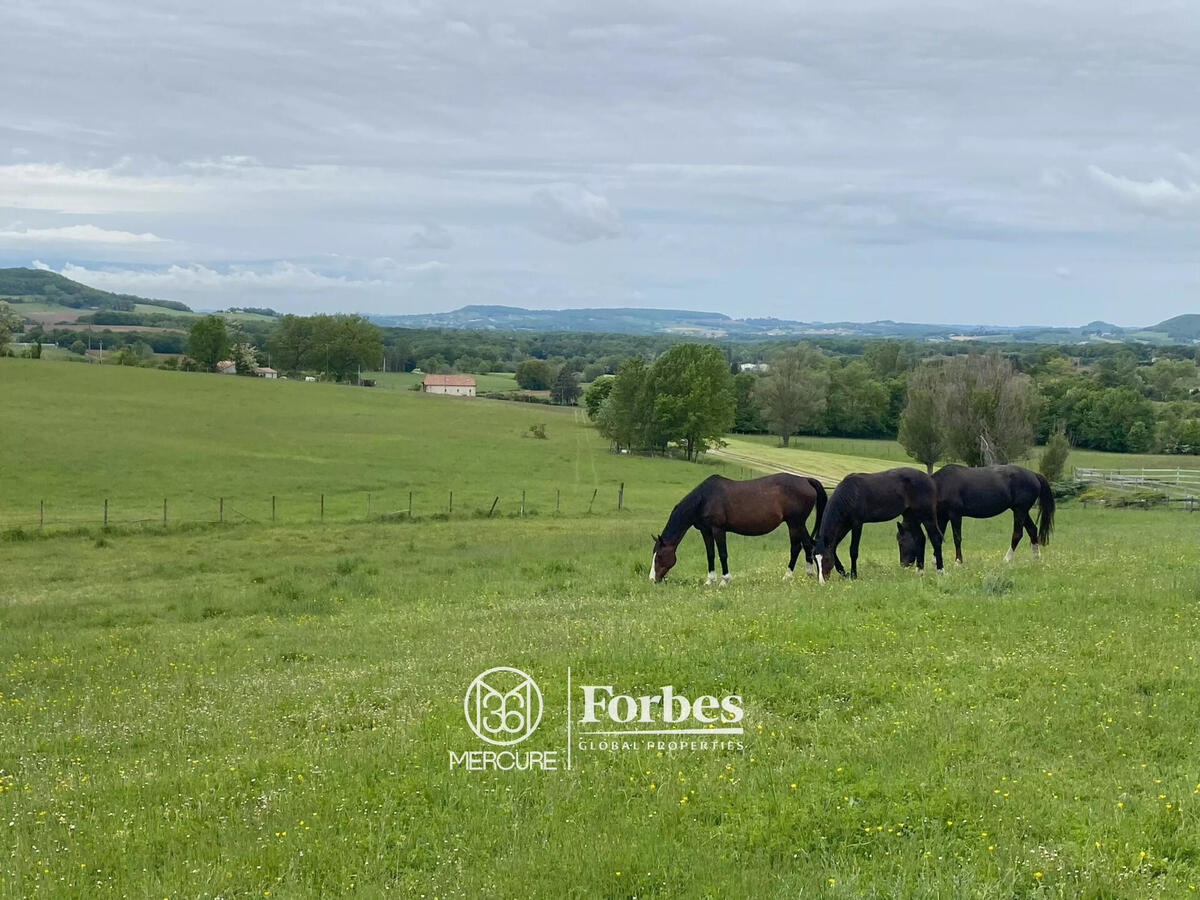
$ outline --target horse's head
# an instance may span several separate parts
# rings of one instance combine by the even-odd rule
[[[900,563],[902,567],[909,567],[916,563],[923,544],[923,537],[919,531],[915,531],[907,527],[905,523],[898,522],[896,537],[899,550]]]
[[[662,540],[661,535],[653,535],[654,541],[652,556],[652,562],[650,570],[650,581],[661,582],[669,571],[676,563],[676,544],[665,544]]]
[[[824,536],[819,534],[815,539],[813,552],[819,579],[821,583],[828,579],[834,569],[835,557],[834,548],[828,546]]]

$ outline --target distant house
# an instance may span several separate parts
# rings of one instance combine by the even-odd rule
[[[476,383],[474,377],[467,375],[442,375],[431,374],[425,375],[421,383],[423,392],[448,395],[474,397],[476,392]]]
[[[769,368],[767,364],[763,363],[742,363],[739,367],[740,371],[745,372],[766,372]]]
[[[236,363],[231,360],[221,360],[216,365],[217,374],[236,375],[237,373]]]
[[[270,379],[274,379],[278,378],[278,372],[272,368],[268,367],[255,367],[254,372],[256,376]]]

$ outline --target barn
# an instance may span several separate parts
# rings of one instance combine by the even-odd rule
[[[422,392],[447,395],[473,397],[476,393],[476,386],[475,379],[468,375],[445,375],[427,374],[422,381]]]

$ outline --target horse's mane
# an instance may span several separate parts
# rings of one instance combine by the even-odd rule
[[[695,521],[706,494],[706,485],[710,485],[707,479],[689,493],[673,508],[661,537],[664,544],[673,544],[679,541]]]

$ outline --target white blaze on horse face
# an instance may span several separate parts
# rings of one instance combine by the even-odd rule
[[[814,557],[816,566],[819,583],[823,585],[825,581],[823,573],[823,559],[822,555],[817,555]]]
[[[652,553],[652,559],[649,578],[653,583],[657,580],[656,575],[656,553]]]

